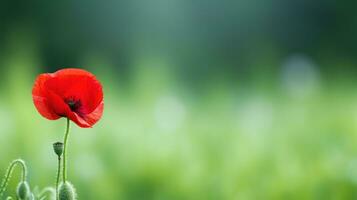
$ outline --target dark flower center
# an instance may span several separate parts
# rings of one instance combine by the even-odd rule
[[[78,99],[76,99],[72,97],[69,98],[65,100],[66,104],[70,107],[71,111],[75,112],[78,111],[78,110],[81,106],[82,105],[80,100]]]

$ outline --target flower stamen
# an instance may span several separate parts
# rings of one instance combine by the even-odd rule
[[[66,104],[70,107],[71,111],[75,112],[79,110],[79,109],[82,105],[81,101],[78,99],[73,98],[75,97],[72,97],[68,98],[65,100]]]

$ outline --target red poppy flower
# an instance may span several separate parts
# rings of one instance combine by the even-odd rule
[[[49,73],[41,74],[37,77],[33,87],[32,94],[34,104],[40,114],[44,117],[50,120],[55,120],[63,117],[67,117],[79,126],[84,128],[91,127],[101,118],[104,106],[102,86],[93,74],[84,70],[80,69],[69,68],[60,70],[54,73]]]

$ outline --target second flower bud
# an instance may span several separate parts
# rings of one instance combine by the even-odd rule
[[[63,153],[64,145],[62,142],[55,142],[53,145],[54,152],[56,153],[58,157],[61,157]]]

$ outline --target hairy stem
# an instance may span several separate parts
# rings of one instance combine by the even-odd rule
[[[63,183],[65,183],[67,179],[67,143],[69,134],[70,122],[68,117],[67,119],[67,123],[66,130],[64,138],[64,142],[62,143],[64,143],[63,158],[63,171],[62,169],[63,177]]]
[[[58,190],[60,178],[61,163],[61,156],[58,156],[58,166],[57,170],[56,185],[56,200],[57,200],[59,199]]]
[[[27,168],[25,162],[21,159],[16,159],[11,162],[7,170],[5,177],[0,186],[0,197],[2,196],[6,189],[8,183],[10,179],[15,166],[19,165],[18,164],[22,166],[22,181],[26,181],[27,177]]]

